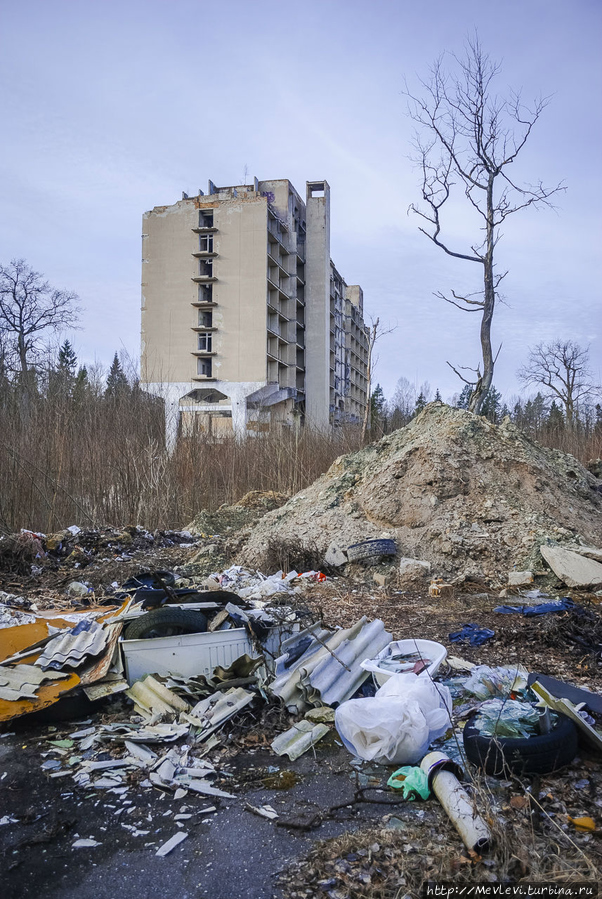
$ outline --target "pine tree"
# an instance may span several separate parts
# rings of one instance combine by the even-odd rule
[[[565,422],[562,411],[554,400],[550,407],[550,408],[546,424],[547,429],[554,432],[563,431]]]
[[[423,392],[421,391],[416,401],[414,412],[414,415],[416,415],[422,411],[425,407],[427,403],[426,397],[425,397]]]
[[[59,350],[58,357],[58,370],[74,378],[77,362],[77,357],[69,340],[65,340]]]
[[[386,401],[381,385],[377,384],[370,398],[370,430],[373,436],[382,433],[384,427],[384,423],[386,407]]]
[[[496,423],[500,420],[501,398],[502,400],[501,393],[495,389],[496,388],[492,385],[486,393],[481,408],[481,415],[487,418],[494,423]]]
[[[471,386],[467,384],[462,390],[458,398],[456,403],[456,407],[460,409],[468,409],[470,400],[472,394],[472,390]]]
[[[119,358],[116,352],[107,378],[105,397],[115,400],[120,399],[129,393],[129,383],[120,363]]]
[[[437,387],[434,400],[436,402],[443,402],[442,399],[439,389]]]

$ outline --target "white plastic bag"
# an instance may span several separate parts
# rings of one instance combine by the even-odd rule
[[[384,764],[415,764],[424,756],[431,742],[444,734],[451,724],[450,716],[452,704],[449,688],[409,672],[392,676],[377,692],[373,698],[349,700],[341,704],[335,714],[335,726],[347,749],[360,758]]]

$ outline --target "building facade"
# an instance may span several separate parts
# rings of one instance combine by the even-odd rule
[[[305,202],[288,180],[257,181],[250,185],[218,188],[210,181],[208,193],[184,198],[171,206],[158,206],[143,216],[142,255],[142,320],[141,381],[144,389],[165,399],[168,442],[173,445],[179,428],[185,433],[194,425],[215,436],[234,433],[238,437],[305,422],[318,429],[361,420],[366,408],[368,333],[363,321],[363,295],[360,286],[348,286],[330,259],[330,190],[327,182],[307,182]]]

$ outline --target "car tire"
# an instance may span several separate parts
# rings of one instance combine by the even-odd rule
[[[471,762],[492,776],[507,776],[509,772],[520,774],[546,774],[568,765],[578,752],[578,735],[576,726],[567,716],[559,715],[557,722],[549,733],[523,738],[497,737],[481,734],[471,719],[463,730],[463,742],[466,755]]]
[[[349,562],[365,562],[375,561],[384,556],[394,556],[397,552],[397,548],[394,540],[390,539],[380,539],[376,540],[365,541],[352,545],[347,548],[347,555]]]
[[[124,636],[125,640],[134,639],[149,639],[195,633],[203,633],[207,631],[207,618],[202,612],[175,608],[163,608],[143,615],[128,624],[124,630]]]

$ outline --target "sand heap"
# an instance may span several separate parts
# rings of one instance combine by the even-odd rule
[[[406,427],[358,452],[339,457],[323,476],[280,508],[262,517],[238,555],[243,564],[261,566],[266,543],[275,539],[295,539],[314,544],[323,552],[333,541],[343,548],[353,543],[385,536],[396,539],[401,555],[431,561],[434,573],[449,576],[461,573],[501,578],[512,568],[542,567],[539,549],[541,542],[553,541],[568,544],[578,541],[600,545],[602,540],[602,484],[572,456],[540,446],[506,420],[499,427],[471,413],[433,402]]]

